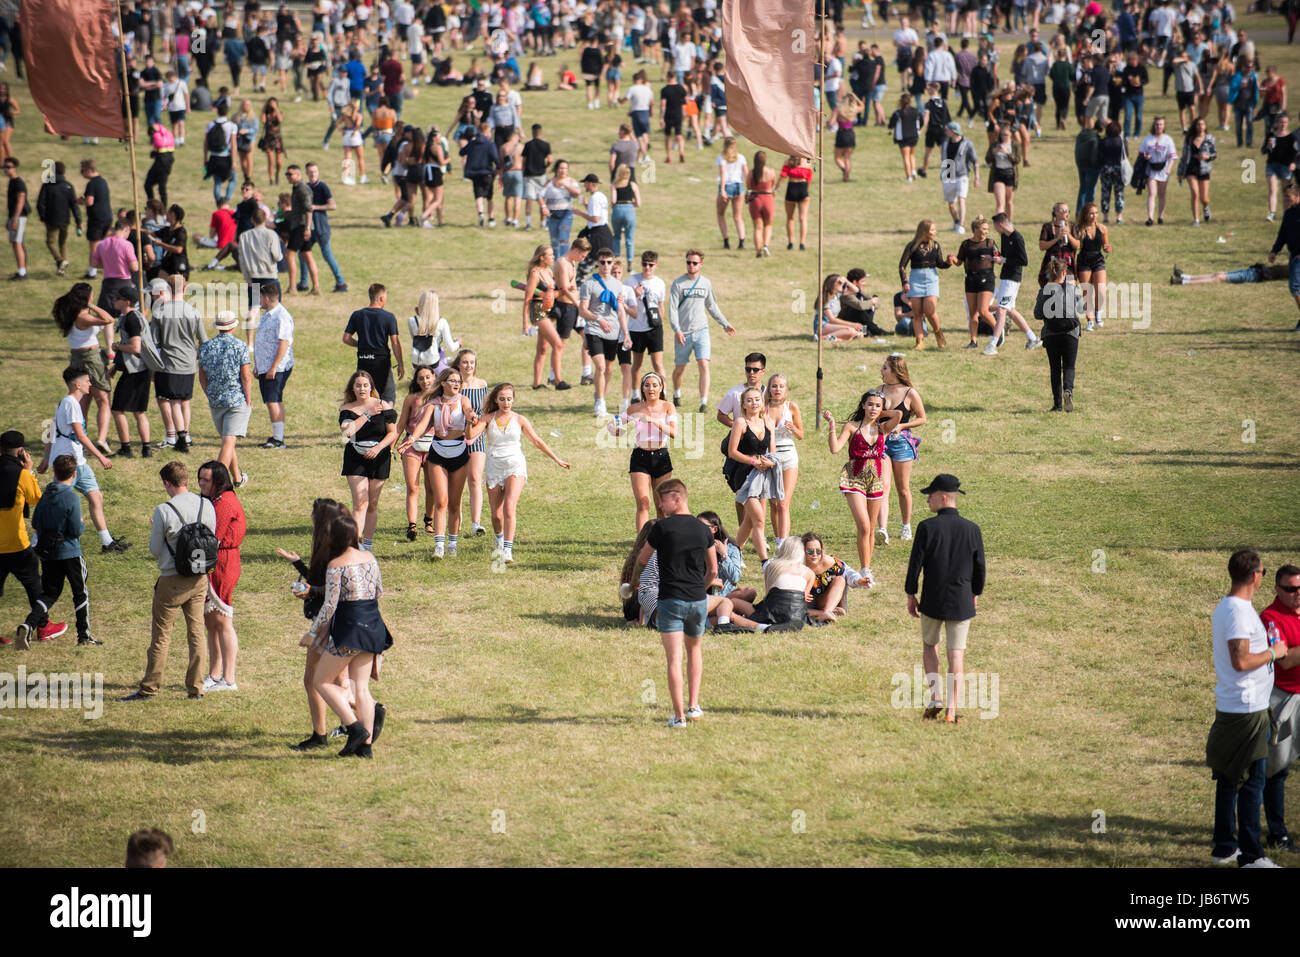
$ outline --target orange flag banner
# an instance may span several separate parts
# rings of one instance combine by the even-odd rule
[[[756,144],[779,153],[807,157],[814,157],[818,115],[814,106],[814,64],[818,50],[813,0],[722,0],[721,15],[726,62],[725,68],[728,120],[733,129]]]
[[[44,116],[46,131],[58,135],[100,136],[122,138],[126,136],[120,70],[119,40],[115,33],[116,13],[113,4],[104,0],[23,0],[19,13],[29,87],[34,103]]]

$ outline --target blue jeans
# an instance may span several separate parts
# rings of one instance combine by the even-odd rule
[[[1241,855],[1237,862],[1243,865],[1265,856],[1261,841],[1260,811],[1265,784],[1265,758],[1251,764],[1249,777],[1239,791],[1232,783],[1221,778],[1216,780],[1214,846],[1213,855],[1221,857],[1231,855],[1234,850],[1240,849]]]
[[[569,239],[573,216],[572,210],[562,210],[549,213],[546,224],[555,256],[558,260],[569,252]]]
[[[1245,135],[1244,144],[1247,148],[1253,146],[1254,114],[1253,105],[1242,105],[1234,102],[1235,128],[1237,144],[1239,148],[1243,146],[1243,123],[1245,127]]]
[[[1080,184],[1078,196],[1076,202],[1076,210],[1081,210],[1086,203],[1093,202],[1096,188],[1101,170],[1097,168],[1079,168],[1079,174]]]
[[[330,248],[328,237],[323,242],[318,238],[316,244],[326,264],[330,269],[334,277],[336,285],[344,284],[344,279]],[[304,253],[298,252],[298,257],[300,268],[299,276],[301,282],[305,282],[309,274]]]
[[[1263,792],[1263,805],[1268,828],[1268,837],[1274,841],[1288,836],[1284,814],[1284,785],[1290,769],[1283,769],[1272,777],[1266,779]]]
[[[1125,95],[1124,100],[1124,134],[1127,139],[1132,135],[1131,130],[1140,132],[1143,121],[1143,115],[1144,95]]]
[[[634,240],[637,217],[635,205],[628,203],[617,203],[612,207],[611,216],[611,227],[614,235],[613,252],[616,258],[620,255],[620,244],[622,235],[626,235],[626,258],[630,263],[634,258]]]
[[[147,128],[149,124],[160,122],[162,110],[162,101],[160,97],[159,99],[152,101],[145,100],[144,109]]]

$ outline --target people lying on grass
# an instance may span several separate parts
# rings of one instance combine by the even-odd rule
[[[847,614],[847,600],[848,588],[858,586],[866,587],[866,579],[862,578],[841,560],[828,554],[820,536],[813,532],[807,532],[799,539],[803,548],[805,566],[813,573],[813,582],[808,592],[807,611],[811,624],[828,624]]]
[[[744,564],[740,549],[726,532],[717,513],[705,510],[697,516],[711,531],[717,556],[718,576],[710,585],[710,590],[717,589],[718,593],[730,599],[735,610],[746,616],[752,615],[754,602],[757,597],[756,589],[748,587],[738,587]]]
[[[658,630],[655,615],[658,603],[659,579],[657,552],[653,550],[638,578],[635,599],[639,604],[641,613],[640,621],[652,630]],[[707,612],[709,620],[718,632],[743,630],[763,632],[769,627],[737,613],[730,598],[717,594],[708,594],[707,599]],[[655,523],[647,521],[647,527]]]
[[[799,631],[810,621],[808,607],[815,575],[804,563],[802,554],[804,546],[800,539],[791,536],[784,540],[772,559],[764,564],[765,596],[755,607],[753,617],[756,622],[770,624],[772,631]]]

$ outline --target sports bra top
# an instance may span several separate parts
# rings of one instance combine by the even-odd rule
[[[462,403],[457,401],[451,411],[447,413],[447,403],[436,399],[434,411],[434,428],[435,434],[440,432],[447,433],[454,431],[464,431],[466,424],[466,418]]]
[[[898,406],[894,407],[894,411],[898,411],[902,413],[901,423],[904,424],[910,421],[913,413],[906,406],[906,400],[910,391],[905,392],[903,398]]]

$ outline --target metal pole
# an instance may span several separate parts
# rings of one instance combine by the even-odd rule
[[[144,278],[144,260],[142,252],[142,237],[143,225],[138,203],[138,193],[134,130],[130,113],[128,70],[125,49],[125,40],[121,12],[121,0],[114,0],[119,35],[124,113],[124,123],[130,158],[132,186],[132,206],[135,214],[136,226],[136,248],[140,280]],[[143,293],[143,287],[138,292]]]

